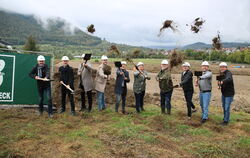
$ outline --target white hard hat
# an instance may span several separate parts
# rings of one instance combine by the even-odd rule
[[[127,62],[125,61],[121,61],[122,66],[123,65],[127,65]]]
[[[168,64],[168,61],[166,60],[162,60],[161,64]]]
[[[137,66],[144,65],[142,62],[138,62]]]
[[[101,60],[108,60],[108,57],[106,55],[102,55]]]
[[[223,66],[227,67],[228,66],[226,62],[221,62],[219,65],[220,67]]]
[[[209,63],[206,61],[204,61],[204,63],[203,61],[201,65],[204,66],[209,66]]]
[[[185,62],[181,65],[184,66],[190,67],[191,66],[189,62]]]
[[[37,58],[37,61],[45,61],[45,57],[41,55],[40,54]]]
[[[80,57],[84,58],[85,56],[85,54],[81,54],[83,55]]]
[[[64,61],[68,61],[70,59],[66,56],[63,56],[61,60]]]

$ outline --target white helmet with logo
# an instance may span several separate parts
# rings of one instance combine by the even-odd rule
[[[201,65],[204,66],[209,66],[209,63],[206,61],[204,61],[204,63],[203,61]]]
[[[40,54],[37,58],[37,61],[45,61],[45,57],[41,55]]]
[[[166,60],[162,60],[161,64],[167,65],[168,63],[168,61]]]
[[[70,59],[66,56],[63,56],[61,60],[64,61],[68,61]]]
[[[223,66],[226,67],[228,66],[226,62],[222,62],[218,65],[221,67]]]

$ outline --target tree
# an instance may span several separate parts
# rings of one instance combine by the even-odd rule
[[[39,51],[39,47],[37,45],[37,41],[31,34],[29,37],[28,35],[26,42],[24,46],[24,50],[31,51]]]

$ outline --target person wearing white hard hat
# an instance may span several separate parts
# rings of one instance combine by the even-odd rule
[[[227,63],[223,62],[222,61],[219,65],[220,72],[222,77],[218,82],[219,82],[222,95],[222,104],[224,115],[224,116],[223,120],[222,125],[227,125],[229,123],[230,117],[230,108],[232,101],[233,103],[233,98],[235,94],[234,83],[232,73],[228,70],[228,66]]]
[[[107,64],[108,66],[108,57],[105,55],[104,54],[101,58],[101,65],[98,66],[95,80],[95,88],[97,92],[97,96],[98,110],[100,111],[105,109],[106,108],[105,97],[105,89],[107,82],[107,81],[110,77],[110,75],[105,74],[104,70],[103,69]]]
[[[173,91],[173,84],[170,71],[169,70],[169,65],[167,60],[162,60],[161,65],[161,69],[159,73],[157,74],[156,79],[159,83],[160,91],[161,109],[161,113],[164,114],[169,114],[170,116],[171,112],[171,99]],[[167,113],[166,113],[166,109],[167,109]]]
[[[130,81],[129,73],[126,69],[127,63],[126,61],[121,61],[121,67],[118,67],[116,73],[116,77],[115,90],[116,98],[115,111],[118,112],[120,102],[122,101],[122,113],[125,114],[125,108],[127,92],[127,83],[131,82]]]
[[[78,69],[78,74],[80,77],[80,81],[79,88],[81,88],[82,89],[81,94],[81,107],[79,111],[83,111],[86,110],[85,99],[85,94],[87,94],[88,104],[89,105],[87,110],[88,110],[89,113],[92,109],[92,91],[94,87],[93,79],[92,77],[92,73],[94,69],[93,69],[91,64],[89,60],[90,60],[91,54],[83,54],[82,57],[82,61],[79,66]]]
[[[193,74],[191,70],[190,72],[190,67],[191,67],[190,63],[186,62],[185,61],[182,65],[182,68],[183,72],[181,74],[181,82],[179,84],[180,87],[182,87],[184,94],[187,106],[187,113],[188,119],[191,119],[192,112],[196,112],[195,106],[194,105],[192,101],[194,91],[193,82]]]
[[[134,78],[133,89],[135,97],[136,104],[135,102],[136,108],[136,112],[139,113],[145,110],[144,107],[144,99],[146,87],[146,80],[150,80],[152,78],[148,77],[148,73],[144,70],[144,64],[142,62],[138,62],[138,63],[135,67],[136,71],[134,73]]]
[[[199,86],[200,92],[199,96],[200,102],[200,104],[202,111],[201,123],[205,123],[206,122],[208,118],[209,106],[211,97],[212,85],[212,73],[209,69],[209,63],[207,61],[203,61],[201,65],[202,72],[202,76],[197,77],[196,84],[196,86]]]
[[[69,89],[70,87],[73,91],[74,89],[74,76],[73,69],[70,65],[69,67],[69,58],[67,56],[63,56],[62,59],[62,61],[63,65],[59,67],[60,80],[61,86],[61,108],[59,113],[64,113],[66,109],[66,98],[67,94],[69,98],[70,99],[71,109],[71,115],[75,116],[76,115],[75,111],[75,107],[74,98],[72,93]],[[63,85],[64,83],[66,86],[66,87]]]
[[[52,106],[51,90],[50,75],[50,70],[47,64],[45,64],[45,57],[41,55],[40,54],[37,58],[37,60],[38,64],[34,67],[33,68],[29,74],[30,77],[36,79],[37,81],[37,85],[39,97],[39,107],[38,111],[39,115],[42,115],[44,110],[43,105],[44,98],[44,94],[46,94],[48,102],[48,113],[49,117],[53,117]]]

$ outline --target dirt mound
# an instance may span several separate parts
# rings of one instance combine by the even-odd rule
[[[57,73],[54,73],[54,77],[53,92],[52,90],[53,96],[53,103],[58,109],[61,105],[61,86],[59,82],[59,76],[60,78],[59,72],[55,72]],[[105,98],[107,106],[111,106],[115,105],[115,100],[116,98],[114,90],[115,86],[115,81],[117,81],[113,78],[111,78],[107,83],[105,93]],[[77,68],[73,68],[74,76],[75,80],[74,84],[75,92],[74,96],[75,100],[75,104],[77,109],[80,108],[81,103],[81,99],[80,92],[83,91],[79,88],[80,78],[77,74]],[[133,107],[135,107],[135,100],[133,91],[128,89],[127,95],[126,106]],[[155,99],[154,99],[148,94],[146,94],[145,97],[144,101],[149,104],[153,104],[155,103]],[[93,106],[95,106],[96,102],[96,91],[94,90],[92,91],[93,99]],[[94,70],[93,73],[93,81],[95,80],[96,74],[96,70]],[[67,97],[66,101],[66,104],[69,104],[69,99]],[[71,106],[66,106],[69,107]]]

